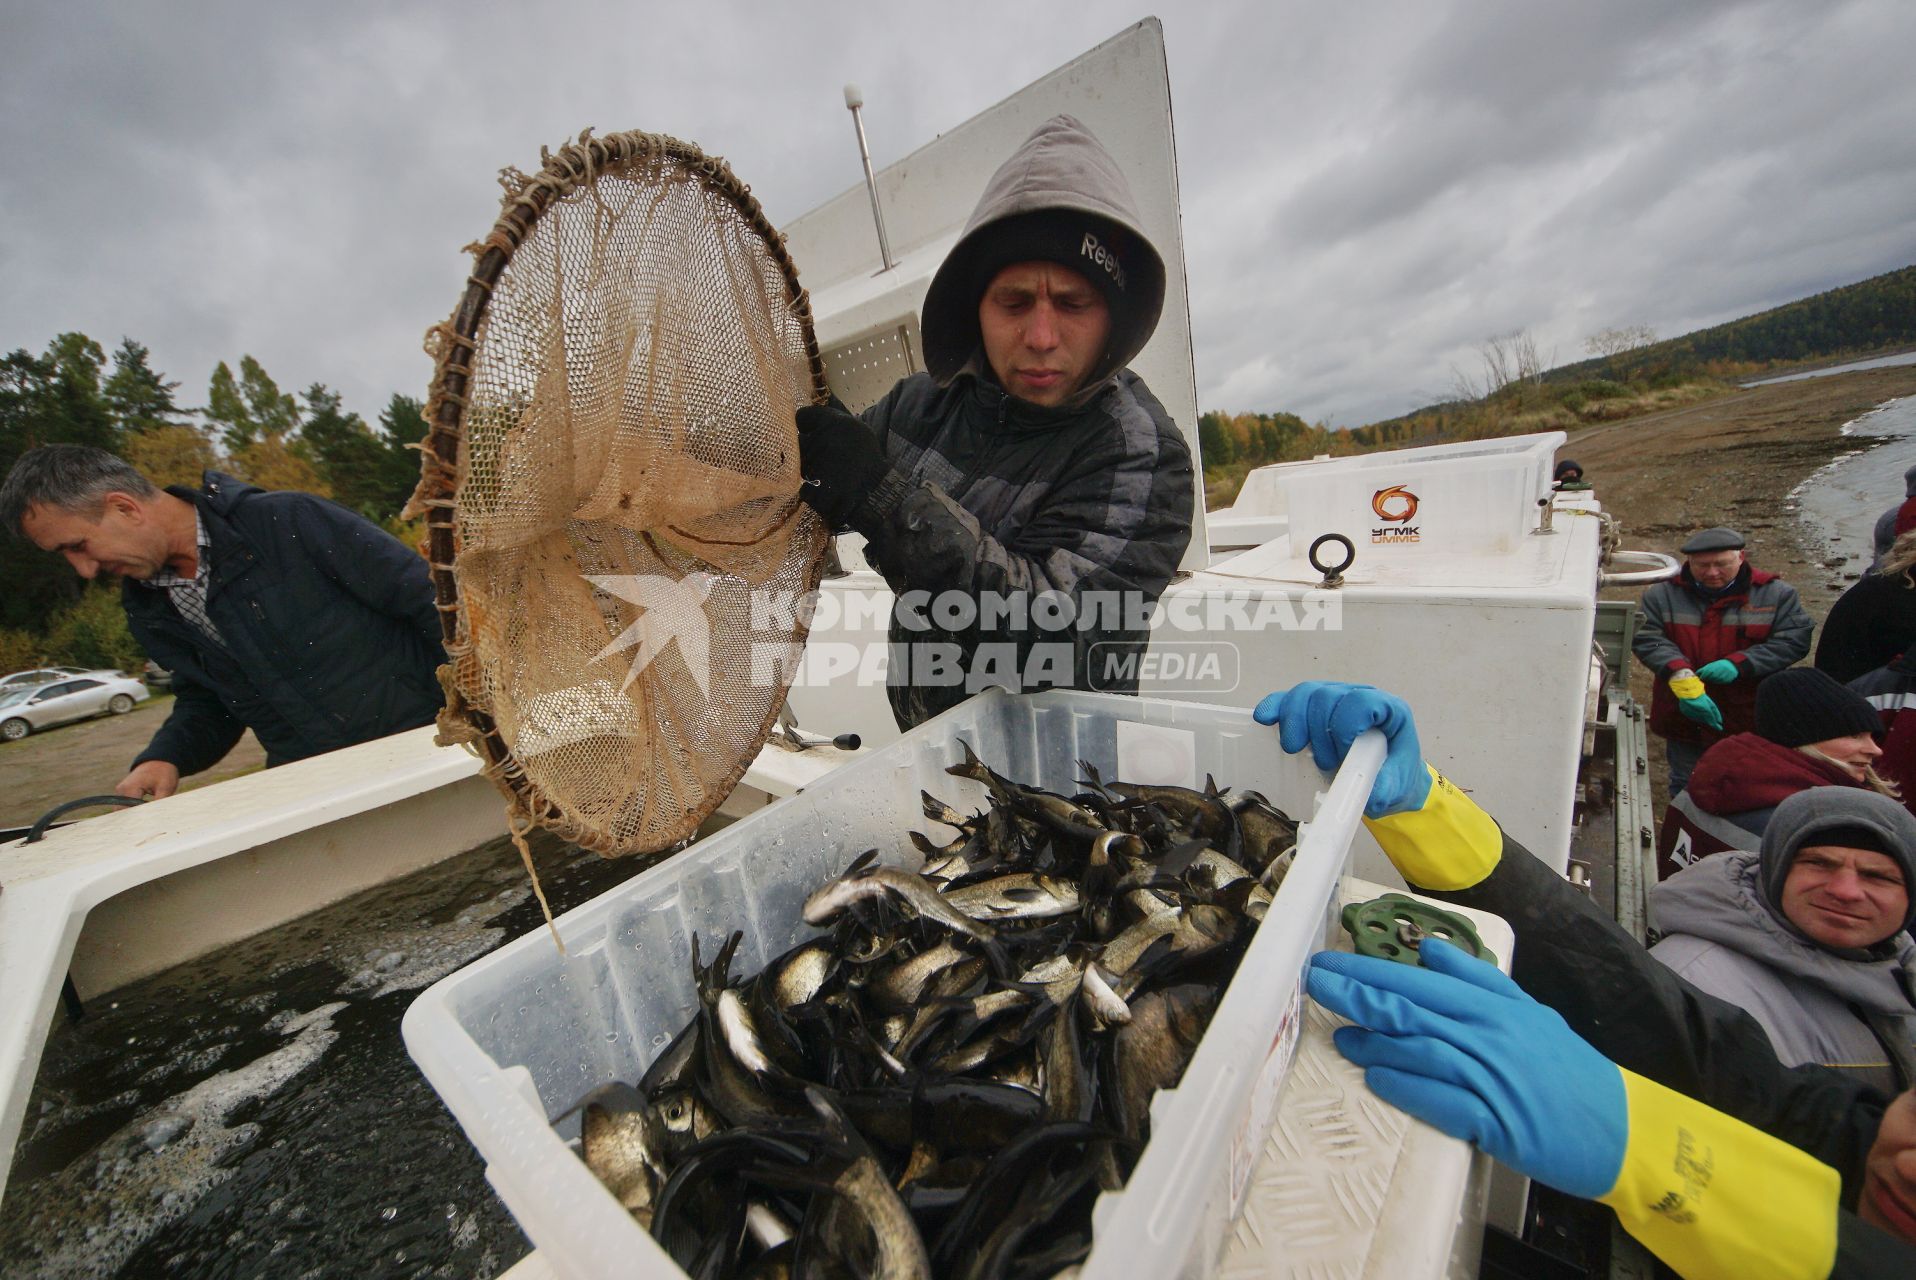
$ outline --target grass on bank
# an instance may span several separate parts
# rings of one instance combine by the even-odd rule
[[[1271,463],[1560,430],[1625,420],[1690,405],[1736,391],[1733,383],[1713,375],[1633,384],[1598,378],[1565,384],[1526,381],[1507,386],[1484,399],[1435,405],[1398,418],[1353,429],[1306,425],[1293,414],[1204,414],[1199,418],[1207,510],[1233,503],[1249,471]]]

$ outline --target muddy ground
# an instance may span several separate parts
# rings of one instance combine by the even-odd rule
[[[24,827],[63,801],[93,795],[110,794],[165,718],[173,703],[171,696],[160,695],[141,703],[127,715],[103,717],[39,731],[18,742],[0,744],[0,828]],[[182,791],[260,769],[265,755],[250,730],[218,766],[183,780]]]
[[[1704,403],[1576,432],[1560,455],[1581,462],[1606,511],[1622,521],[1624,547],[1672,552],[1695,530],[1720,524],[1738,528],[1750,539],[1750,559],[1794,585],[1819,627],[1831,604],[1865,567],[1829,550],[1788,506],[1788,493],[1816,470],[1865,442],[1840,436],[1840,427],[1888,399],[1916,394],[1916,366],[1896,366],[1742,390]],[[1653,742],[1652,769],[1658,814],[1667,799],[1661,744]],[[1633,694],[1647,706],[1652,684],[1642,664],[1633,664]],[[1634,598],[1636,591],[1610,591],[1605,598]]]

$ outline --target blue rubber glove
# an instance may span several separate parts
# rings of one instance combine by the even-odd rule
[[[1259,724],[1279,726],[1282,750],[1294,754],[1309,746],[1317,766],[1329,773],[1339,767],[1358,735],[1373,727],[1382,729],[1387,739],[1387,754],[1366,806],[1366,816],[1375,819],[1422,809],[1432,787],[1431,771],[1423,760],[1411,711],[1402,699],[1367,685],[1313,681],[1265,696],[1252,711]]]
[[[1629,1104],[1621,1070],[1572,1032],[1559,1014],[1528,997],[1507,975],[1449,944],[1430,938],[1419,949],[1424,969],[1342,952],[1320,952],[1310,959],[1307,988],[1316,1001],[1360,1025],[1336,1029],[1333,1040],[1344,1057],[1366,1069],[1366,1082],[1379,1097],[1450,1135],[1471,1141],[1510,1167],[1565,1193],[1595,1199],[1608,1194],[1619,1180],[1630,1132]]]
[[[1696,674],[1699,679],[1709,684],[1725,684],[1733,682],[1739,678],[1740,671],[1734,662],[1727,659],[1720,659],[1711,662],[1697,669]]]
[[[1723,718],[1719,707],[1706,695],[1688,699],[1678,698],[1677,705],[1679,712],[1688,719],[1720,732],[1723,728]]]

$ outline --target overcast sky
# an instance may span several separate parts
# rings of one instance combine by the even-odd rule
[[[671,132],[726,157],[781,223],[859,180],[840,86],[861,84],[874,158],[881,167],[1153,11],[1147,4],[732,2],[227,4],[0,0],[0,350],[41,349],[61,330],[139,339],[196,406],[215,362],[253,353],[287,390],[325,381],[370,420],[395,390],[422,397],[431,371],[420,335],[453,308],[469,261],[460,250],[497,216],[496,169],[524,167],[583,127]],[[1161,5],[1173,91],[1200,407],[1283,411],[1355,426],[1441,397],[1487,336],[1524,327],[1561,363],[1582,357],[1585,336],[1608,325],[1649,324],[1665,337],[1916,261],[1916,5],[1897,0],[1839,2],[1266,2]]]

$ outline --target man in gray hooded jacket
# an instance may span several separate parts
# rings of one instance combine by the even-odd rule
[[[1783,1064],[1814,1063],[1842,1070],[1887,1094],[1916,1085],[1916,945],[1906,931],[1916,915],[1909,888],[1916,883],[1916,819],[1897,802],[1871,791],[1822,786],[1799,792],[1777,806],[1758,851],[1732,851],[1701,860],[1654,888],[1650,902],[1654,925],[1664,936],[1650,954],[1695,986],[1748,1011],[1763,1027]]]
[[[887,683],[896,720],[909,728],[993,683],[1021,690],[1058,686],[1135,692],[1137,658],[1147,642],[1147,612],[1174,573],[1189,540],[1195,488],[1189,449],[1161,403],[1127,366],[1151,337],[1164,302],[1165,265],[1143,233],[1131,192],[1114,160],[1080,122],[1060,115],[1044,123],[994,175],[967,226],[929,285],[921,323],[927,372],[907,378],[859,418],[835,406],[803,408],[797,414],[805,499],[833,526],[865,535],[868,559],[895,591]]]

